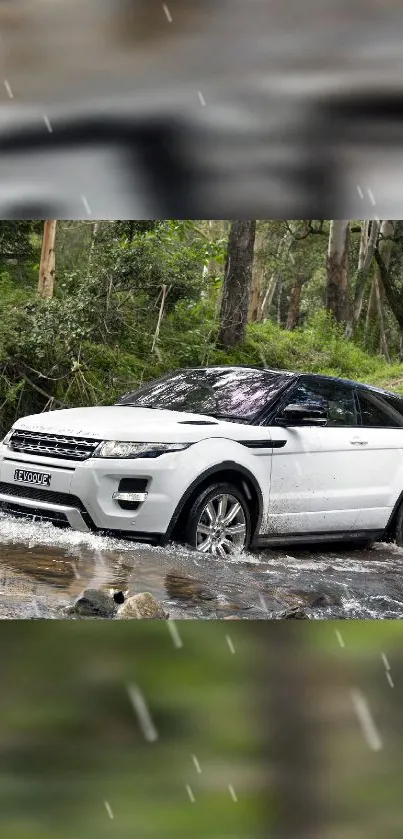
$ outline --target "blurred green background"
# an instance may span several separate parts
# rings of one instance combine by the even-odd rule
[[[0,633],[1,659],[0,717],[0,814],[2,839],[75,839],[143,837],[151,839],[259,839],[312,839],[401,839],[403,832],[401,793],[403,730],[403,629],[400,621],[303,622],[178,622],[170,632],[170,622],[142,622],[102,623],[89,620],[80,622],[35,621],[2,623]],[[134,704],[130,687],[142,700],[144,708]],[[150,725],[157,739],[147,739]]]

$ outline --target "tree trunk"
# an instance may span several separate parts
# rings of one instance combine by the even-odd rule
[[[55,241],[57,220],[44,221],[44,227],[38,286],[38,294],[45,299],[52,299],[54,292],[55,260]]]
[[[252,272],[255,236],[256,232],[256,221],[245,221],[237,220],[232,222],[230,230],[225,271],[225,276],[220,315],[220,325],[218,341],[223,347],[231,347],[243,342],[247,322],[252,276]]]
[[[380,273],[387,301],[401,329],[403,330],[403,301],[400,289],[396,288],[395,284],[392,280],[390,274],[383,261],[380,249],[375,249],[375,257]],[[390,222],[390,224],[396,227],[402,223],[400,222]],[[401,260],[401,253],[400,255],[400,262]]]
[[[351,315],[348,326],[346,330],[346,337],[350,338],[359,321],[361,315],[364,297],[367,284],[368,274],[370,269],[374,254],[375,247],[377,246],[380,229],[380,222],[377,220],[373,220],[370,227],[370,220],[364,220],[361,233],[360,248],[354,298]]]
[[[277,287],[277,324],[280,328],[281,324],[281,306],[282,302],[283,284],[283,280],[281,276],[280,276],[278,280]]]
[[[384,355],[387,361],[390,362],[390,357],[388,344],[385,327],[383,309],[383,304],[384,294],[382,294],[381,287],[383,291],[380,278],[376,276],[375,281],[375,289],[377,306],[380,338],[380,353]]]
[[[276,271],[272,276],[269,282],[268,286],[259,306],[258,314],[257,318],[258,322],[262,322],[266,319],[267,313],[269,310],[273,301],[274,296],[276,292],[278,283],[280,278],[280,274]]]
[[[292,289],[286,324],[286,329],[291,331],[297,327],[299,322],[302,289],[304,284],[304,277],[297,275]]]
[[[91,269],[94,252],[99,226],[99,222],[95,222],[92,229],[91,244],[90,244],[88,260],[87,271],[87,277],[89,274]]]
[[[325,307],[332,312],[337,322],[344,323],[348,320],[348,253],[350,238],[350,221],[346,220],[332,220],[330,227],[327,263],[327,281]]]
[[[377,266],[371,289],[370,300],[369,298],[365,330],[366,336],[372,323],[377,319],[379,324],[381,351],[388,359],[389,355],[384,325],[383,310],[383,305],[386,294],[384,285],[385,281],[385,276],[388,275],[393,243],[394,225],[393,221],[384,220],[381,224],[380,231],[380,240],[377,249],[378,256],[382,263],[382,271],[377,259]]]
[[[365,340],[367,339],[371,324],[376,320],[378,310],[377,305],[377,295],[376,291],[377,285],[377,276],[375,275],[372,280],[370,293],[368,301],[365,328]]]
[[[370,221],[371,220],[367,219],[362,221],[362,227],[360,239],[360,245],[358,263],[357,269],[359,274],[362,271],[364,264],[368,246],[368,241]]]
[[[225,223],[222,221],[208,220],[206,224],[207,229],[205,234],[202,226],[204,223],[200,222],[197,228],[195,227],[196,232],[202,235],[210,244],[217,241],[219,239],[224,238],[226,232],[225,227]],[[203,267],[203,278],[213,276],[217,276],[221,273],[221,269],[218,263],[214,257],[210,257]]]
[[[252,288],[251,298],[250,302],[248,318],[249,322],[256,322],[258,318],[259,304],[260,296],[260,292],[264,270],[261,266],[256,266],[253,271]]]
[[[248,317],[249,322],[255,322],[258,320],[259,312],[259,307],[261,296],[261,290],[266,269],[265,265],[262,262],[261,253],[265,240],[267,234],[265,230],[258,230],[255,242],[253,267],[252,272],[252,289]]]
[[[380,228],[381,237],[379,245],[379,251],[386,269],[389,270],[390,261],[392,252],[393,244],[394,228],[395,226],[393,221],[384,220],[381,224],[381,230]],[[377,274],[380,281],[383,281],[378,266],[377,270]]]
[[[281,239],[278,245],[276,257],[277,266],[270,279],[267,287],[261,298],[259,305],[257,318],[258,322],[264,321],[271,306],[278,287],[279,282],[281,282],[281,272],[280,265],[282,262],[286,248],[290,241],[291,236],[288,230]]]

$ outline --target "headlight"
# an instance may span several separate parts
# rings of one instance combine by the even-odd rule
[[[180,443],[142,443],[111,441],[107,441],[101,443],[94,452],[93,456],[107,458],[156,458],[164,453],[180,451],[188,448],[192,444],[188,443],[184,444]]]
[[[3,445],[7,446],[10,440],[13,433],[13,429],[11,429],[2,441],[2,445]]]

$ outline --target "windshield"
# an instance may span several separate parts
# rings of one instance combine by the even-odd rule
[[[117,404],[138,407],[173,410],[231,419],[247,420],[252,419],[276,397],[290,378],[290,374],[259,370],[227,368],[223,369],[202,369],[178,371],[167,378],[152,382],[135,392],[129,393],[122,397]]]

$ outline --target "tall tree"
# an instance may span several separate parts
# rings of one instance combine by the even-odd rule
[[[248,319],[252,322],[258,321],[262,285],[267,268],[265,262],[264,255],[264,248],[267,237],[267,231],[261,222],[257,227],[255,242],[252,275],[252,285]]]
[[[382,274],[379,265],[377,264],[372,283],[371,291],[369,299],[366,323],[366,334],[370,327],[371,321],[377,320],[379,328],[380,350],[389,361],[389,352],[385,329],[384,310],[385,291]],[[380,229],[380,234],[378,246],[378,252],[382,260],[385,273],[389,272],[389,267],[393,245],[394,222],[389,220],[383,220]]]
[[[300,317],[301,297],[303,286],[306,281],[306,279],[299,271],[295,278],[291,291],[289,306],[286,324],[286,330],[294,330],[298,325]]]
[[[231,225],[228,244],[223,291],[220,314],[220,326],[218,338],[219,343],[225,347],[231,347],[241,343],[244,337],[247,321],[251,287],[255,237],[256,233],[256,221],[234,220]]]
[[[393,221],[383,222],[383,231],[381,234],[379,244],[374,253],[375,258],[379,272],[378,276],[382,284],[386,299],[401,329],[403,330],[403,299],[401,283],[403,264],[403,221]]]
[[[377,244],[380,231],[380,222],[377,220],[364,220],[362,224],[360,240],[360,245],[353,305],[349,322],[349,326],[346,332],[346,337],[351,337],[354,329],[357,325],[360,319],[367,282],[374,255],[374,251]]]
[[[325,305],[328,310],[332,312],[337,322],[343,323],[347,322],[348,316],[348,257],[350,238],[350,220],[332,220],[330,226],[327,260],[327,279]]]
[[[360,241],[357,268],[354,285],[354,291],[352,304],[349,308],[348,316],[348,320],[345,331],[345,338],[351,339],[358,324],[361,316],[363,305],[369,277],[373,263],[374,251],[378,241],[380,230],[380,221],[367,219],[361,221],[359,230],[360,234]],[[352,228],[352,232],[357,232],[357,229]]]
[[[281,231],[280,236],[277,235],[275,262],[274,270],[269,277],[267,286],[261,293],[257,318],[258,322],[264,321],[267,317],[275,295],[277,295],[277,302],[281,294],[281,290],[283,283],[283,272],[286,267],[289,258],[293,240],[295,233],[295,222],[286,222],[286,232]]]
[[[38,292],[41,297],[45,299],[52,299],[54,292],[55,260],[55,241],[57,220],[46,220],[44,226],[42,247],[38,285]]]

